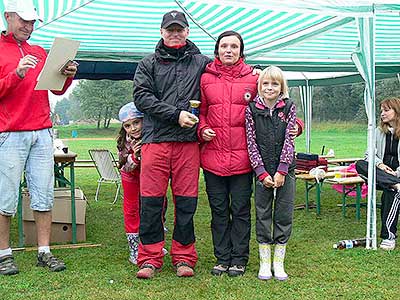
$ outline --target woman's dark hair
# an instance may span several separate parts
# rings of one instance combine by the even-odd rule
[[[219,35],[219,36],[216,41],[214,53],[215,57],[218,57],[218,51],[220,42],[222,38],[229,36],[235,36],[239,39],[240,43],[240,57],[243,58],[244,58],[244,43],[242,38],[240,34],[234,31],[226,31]]]
[[[126,130],[125,130],[122,125],[121,128],[118,134],[117,139],[117,148],[120,152],[121,151],[125,148],[124,147],[126,139]]]
[[[126,131],[122,125],[121,128],[118,134],[117,139],[117,148],[119,152],[124,150],[126,139]],[[117,166],[119,170],[120,169],[125,165],[127,161],[127,157],[125,156],[118,155],[118,162]]]

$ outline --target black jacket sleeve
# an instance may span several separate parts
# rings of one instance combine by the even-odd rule
[[[154,58],[146,58],[139,62],[134,78],[134,90],[133,92],[134,102],[137,108],[144,113],[150,115],[151,117],[159,119],[165,122],[177,123],[179,118],[180,109],[168,103],[159,100],[156,95],[155,79],[154,79],[152,70],[154,62]]]

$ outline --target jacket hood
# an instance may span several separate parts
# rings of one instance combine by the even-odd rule
[[[288,98],[284,98],[282,94],[281,93],[278,97],[278,99],[275,104],[274,107],[275,108],[281,108],[285,106],[286,105],[286,101],[290,99]],[[266,107],[264,100],[263,100],[258,94],[254,100],[256,104],[256,107],[260,109],[265,109]]]
[[[243,62],[245,61],[241,58],[233,65],[229,66],[223,65],[221,61],[217,58],[215,58],[213,62],[209,63],[206,67],[205,71],[206,73],[210,73],[216,76],[220,77],[224,75],[226,76],[230,76],[236,78],[243,77],[249,74],[253,71],[252,67]]]

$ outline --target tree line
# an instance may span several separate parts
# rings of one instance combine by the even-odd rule
[[[62,124],[67,124],[71,121],[92,121],[96,122],[98,128],[108,128],[112,119],[117,118],[120,107],[129,102],[132,101],[133,89],[132,81],[91,80],[80,80],[78,84],[68,98],[64,98],[55,105],[54,114],[59,116],[60,122]]]
[[[367,118],[364,101],[364,83],[355,83],[355,84],[315,87],[312,99],[312,119],[317,122],[330,121],[354,121],[358,122],[367,120]],[[380,110],[379,104],[382,100],[388,97],[400,97],[400,79],[396,78],[388,78],[386,79],[376,81],[376,106],[377,118]],[[294,98],[297,106],[298,115],[304,118],[304,112],[301,103],[298,88],[291,88],[291,97]]]
[[[118,112],[120,107],[132,100],[133,96],[133,85],[132,81],[90,80],[81,80],[69,97],[57,102],[53,113],[58,116],[59,124],[67,124],[71,121],[91,121],[96,122],[97,128],[103,127],[108,128],[112,119],[118,119]],[[364,83],[355,83],[355,84],[315,87],[314,90],[312,104],[312,115],[313,121],[321,122],[326,121],[366,121],[366,115],[363,97],[364,91]],[[387,97],[394,96],[400,97],[400,81],[397,77],[387,79],[376,81],[376,95],[377,115],[379,111],[379,102]],[[294,99],[297,106],[298,116],[304,119],[304,112],[301,104],[299,90],[296,86],[290,89],[290,97]]]

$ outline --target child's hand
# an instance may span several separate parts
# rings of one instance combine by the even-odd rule
[[[135,158],[138,159],[140,157],[141,153],[142,140],[140,140],[136,142],[132,148]]]
[[[274,186],[274,182],[271,176],[270,175],[265,178],[264,179],[262,182],[263,185],[267,188],[272,188]]]
[[[120,169],[125,165],[127,161],[127,157],[119,157],[118,166],[119,170]]]
[[[274,188],[277,188],[283,186],[285,180],[285,176],[281,174],[278,172],[276,172],[274,176],[274,181],[275,183]]]

